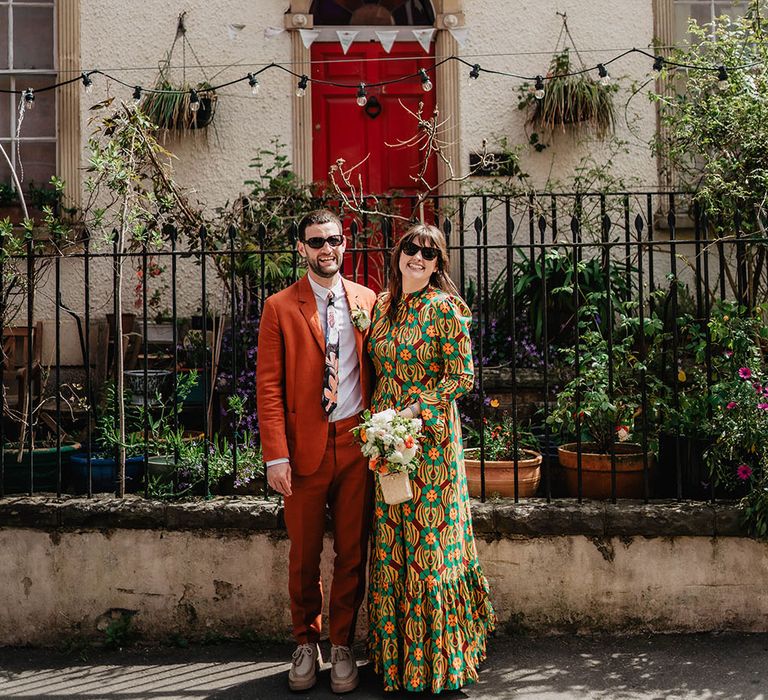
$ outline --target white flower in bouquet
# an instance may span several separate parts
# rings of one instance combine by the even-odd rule
[[[362,424],[353,429],[353,433],[360,444],[363,455],[369,458],[369,467],[382,475],[400,471],[412,471],[417,466],[416,459],[420,450],[420,440],[421,419],[409,419],[398,415],[394,409],[388,409],[372,415],[367,410],[364,414]]]

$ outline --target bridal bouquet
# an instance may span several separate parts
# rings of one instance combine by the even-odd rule
[[[369,410],[363,413],[363,422],[351,431],[360,445],[363,455],[369,459],[369,468],[376,473],[386,502],[390,504],[403,502],[412,498],[412,493],[409,475],[417,468],[420,445],[422,423],[420,419],[400,417],[394,409],[388,409],[372,415]]]

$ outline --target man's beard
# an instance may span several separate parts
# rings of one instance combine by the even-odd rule
[[[310,270],[318,276],[320,277],[329,279],[335,276],[339,271],[341,267],[341,261],[334,254],[334,260],[336,263],[335,269],[331,270],[328,268],[323,269],[319,264],[317,258],[313,259],[307,257],[307,263]]]

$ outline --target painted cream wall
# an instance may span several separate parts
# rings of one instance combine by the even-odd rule
[[[187,9],[188,38],[214,84],[234,79],[269,62],[290,63],[291,39],[288,31],[266,40],[263,29],[268,26],[283,27],[286,0],[259,0],[250,4],[230,0],[115,3],[111,0],[81,0],[81,69],[104,69],[130,84],[150,85],[156,73],[156,66],[173,41],[178,13]],[[612,3],[581,3],[573,0],[503,3],[476,0],[459,3],[470,31],[467,43],[458,54],[485,67],[531,75],[545,72],[561,26],[555,10],[568,11],[570,28],[588,65],[607,59],[628,46],[647,47],[653,36],[652,0],[622,0]],[[246,82],[221,90],[214,126],[207,133],[170,138],[165,145],[175,154],[173,166],[177,180],[208,208],[218,207],[244,191],[251,158],[277,136],[290,156],[295,138],[291,105],[295,79],[274,69],[261,76],[262,94],[253,98]],[[482,140],[508,136],[511,145],[527,141],[523,114],[517,109],[516,80],[486,75],[470,83],[464,68],[460,70],[461,170],[466,171],[470,152],[480,147]],[[656,164],[647,145],[657,125],[653,107],[641,93],[631,101],[628,111],[633,128],[627,126],[621,106],[619,136],[629,142],[630,153],[615,158],[615,173],[644,187],[657,187]],[[537,185],[542,186],[550,175],[564,181],[585,155],[600,160],[604,149],[597,144],[575,145],[570,135],[559,135],[544,153],[527,152],[522,163]],[[90,133],[91,105],[109,96],[130,100],[131,90],[96,75],[91,96],[81,91],[83,165],[87,163],[87,139]],[[96,318],[111,310],[111,271],[106,263],[92,267],[92,313]],[[193,313],[199,304],[199,273],[189,265],[180,268],[179,311],[183,314]],[[71,308],[82,309],[83,274],[79,263],[64,262],[65,301]],[[648,79],[649,60],[631,55],[610,68],[615,77],[624,76],[622,86]],[[39,317],[52,318],[54,293],[50,285],[38,289]],[[187,55],[188,77],[193,82],[203,77]],[[126,284],[124,309],[132,305],[131,283]],[[490,240],[501,240],[504,228],[494,225]],[[229,25],[245,25],[232,40]],[[180,46],[176,47],[175,62],[181,62]],[[626,91],[616,98],[623,105]]]
[[[259,0],[252,2],[217,0],[194,2],[175,0],[161,3],[144,0],[120,3],[109,0],[82,0],[81,41],[81,61],[83,69],[102,68],[131,84],[150,85],[156,75],[156,66],[173,41],[178,13],[187,10],[187,37],[202,63],[211,82],[219,84],[234,79],[273,61],[283,63],[290,61],[290,41],[287,32],[267,41],[264,37],[265,26],[282,26],[286,3],[279,0]],[[291,118],[290,99],[294,82],[283,72],[272,70],[261,76],[262,90],[258,97],[253,97],[246,82],[222,90],[213,129],[208,128],[208,139],[186,136],[169,140],[166,145],[177,157],[173,168],[180,182],[195,191],[200,200],[210,207],[221,205],[245,189],[243,183],[250,175],[248,166],[251,158],[276,135],[291,149]],[[92,96],[83,95],[82,106],[86,119],[89,106],[106,95],[104,78],[96,78]],[[188,81],[195,82],[204,78],[187,51]],[[132,90],[113,84],[107,87],[116,96],[129,101]],[[228,37],[229,24],[245,24],[234,40]],[[174,53],[174,65],[180,65],[182,57],[180,41]],[[89,129],[83,128],[84,149]]]
[[[132,611],[134,628],[146,639],[163,639],[174,633],[186,637],[251,632],[288,637],[290,628],[286,565],[288,542],[283,536],[254,531],[185,531],[129,529],[50,532],[18,528],[0,528],[0,646],[60,644],[72,637],[98,637],[120,611]],[[768,628],[768,597],[764,586],[768,567],[768,545],[751,539],[694,537],[593,539],[582,536],[536,537],[506,537],[488,542],[478,539],[478,555],[488,578],[500,629],[517,630],[522,625],[543,633],[560,630],[645,632],[764,631]],[[328,591],[333,557],[332,541],[326,537],[321,574]],[[363,608],[357,627],[357,639],[364,639],[367,625]]]
[[[609,3],[578,0],[526,0],[510,3],[499,3],[492,0],[465,2],[466,25],[470,28],[469,40],[461,50],[462,57],[483,67],[529,76],[546,73],[562,25],[556,11],[567,13],[569,27],[584,61],[588,67],[611,59],[623,50],[633,47],[647,48],[653,40],[653,16],[651,0],[621,0]],[[511,145],[527,143],[524,113],[517,109],[517,88],[522,81],[484,74],[476,81],[470,81],[467,70],[462,70],[461,99],[462,167],[466,170],[470,152],[480,150],[483,139],[488,139],[491,149],[494,139],[506,135]],[[616,175],[636,182],[637,187],[655,189],[658,185],[656,162],[648,146],[657,126],[655,108],[642,92],[629,101],[626,116],[624,110],[632,84],[648,81],[652,62],[640,55],[630,55],[610,66],[610,75],[620,80],[621,90],[615,98],[619,120],[618,137],[628,142],[630,153],[616,158],[614,164]],[[598,143],[577,145],[571,134],[556,134],[552,147],[539,154],[527,148],[522,165],[537,187],[543,187],[549,178],[566,180],[583,157],[591,156],[600,161],[606,150]]]

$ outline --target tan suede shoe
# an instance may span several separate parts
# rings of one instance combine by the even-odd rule
[[[292,656],[292,665],[288,675],[288,680],[290,691],[302,691],[310,689],[316,684],[317,674],[319,667],[322,662],[320,651],[317,644],[302,644],[297,647]]]
[[[354,656],[351,649],[347,646],[333,645],[331,651],[331,660],[332,664],[331,677],[331,688],[334,693],[344,693],[352,691],[358,686],[359,680],[357,667]]]

